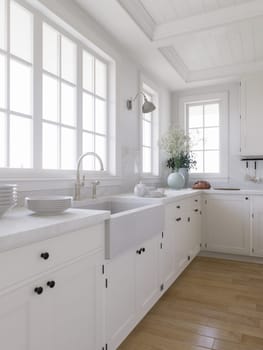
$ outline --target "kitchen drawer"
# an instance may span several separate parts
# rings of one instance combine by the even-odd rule
[[[0,290],[14,284],[22,281],[33,276],[46,271],[81,256],[104,248],[104,223],[99,225],[71,232],[60,236],[23,247],[12,250],[6,252],[0,253]]]

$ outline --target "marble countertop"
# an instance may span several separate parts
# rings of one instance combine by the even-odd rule
[[[15,208],[0,218],[0,252],[16,248],[44,240],[70,232],[101,223],[105,220],[110,218],[110,212],[108,211],[73,209],[69,209],[60,215],[48,216],[38,216],[35,214],[24,208]]]

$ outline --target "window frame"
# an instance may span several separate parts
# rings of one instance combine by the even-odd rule
[[[140,139],[140,174],[142,178],[147,179],[156,179],[160,177],[160,166],[159,161],[160,155],[158,142],[159,142],[160,133],[159,112],[159,95],[158,91],[153,83],[148,80],[145,76],[141,76],[140,89],[141,92],[151,96],[151,100],[157,108],[154,111],[150,113],[152,116],[152,120],[150,121],[151,127],[151,147],[146,147],[151,149],[151,172],[143,172],[143,148],[145,147],[143,144],[143,120],[145,120],[144,115],[142,112],[142,107],[144,100],[143,96],[141,94],[140,97],[139,109],[140,117],[140,133],[139,131]]]
[[[0,180],[5,178],[24,180],[37,178],[46,181],[55,179],[72,180],[75,176],[76,170],[56,169],[46,169],[42,168],[42,88],[43,81],[42,80],[43,73],[50,77],[56,77],[52,73],[45,71],[42,62],[42,43],[43,37],[42,28],[45,23],[74,43],[77,47],[77,59],[76,63],[77,67],[76,86],[76,115],[77,113],[76,126],[77,139],[76,146],[76,161],[82,153],[82,56],[82,52],[86,51],[103,63],[107,66],[107,85],[106,89],[107,93],[106,97],[107,101],[106,111],[107,125],[106,136],[107,134],[106,155],[108,166],[107,171],[87,171],[88,177],[93,178],[99,177],[108,180],[112,178],[117,178],[116,149],[116,108],[115,103],[109,102],[115,99],[116,89],[116,65],[115,60],[98,48],[85,37],[77,32],[69,25],[64,23],[62,19],[53,16],[49,19],[46,12],[42,7],[38,8],[20,0],[13,0],[31,13],[33,17],[33,60],[33,69],[32,78],[33,82],[32,109],[32,118],[33,122],[32,131],[32,168],[0,168]],[[7,23],[7,29],[9,32],[9,17]],[[56,79],[63,81],[58,75]],[[9,86],[9,80],[6,85]]]
[[[179,126],[184,129],[188,135],[188,105],[198,105],[207,104],[215,102],[219,102],[219,109],[220,113],[219,118],[219,155],[220,162],[219,166],[220,170],[219,173],[190,173],[190,175],[193,180],[201,178],[227,180],[228,178],[228,172],[229,166],[228,162],[229,157],[228,153],[229,145],[229,139],[228,132],[229,134],[228,117],[228,92],[220,92],[216,93],[199,94],[179,97]]]

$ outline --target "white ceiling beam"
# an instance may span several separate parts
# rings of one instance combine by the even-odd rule
[[[222,8],[215,11],[202,14],[178,20],[173,21],[156,26],[154,31],[152,40],[154,41],[157,46],[166,46],[170,43],[175,36],[183,35],[189,33],[198,32],[211,29],[213,28],[227,25],[263,15],[263,0],[254,0],[254,1],[226,8]]]

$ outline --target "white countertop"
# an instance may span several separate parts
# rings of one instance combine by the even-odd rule
[[[75,209],[69,209],[62,214],[51,216],[38,216],[24,208],[15,208],[0,218],[0,252],[20,247],[67,233],[72,231],[81,229],[88,226],[92,226],[101,223],[105,220],[110,218],[110,212],[106,211]]]

